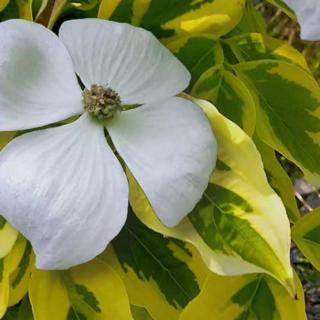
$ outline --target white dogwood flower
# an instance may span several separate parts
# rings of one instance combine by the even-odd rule
[[[144,191],[157,215],[164,224],[170,227],[175,225],[192,210],[204,191],[215,164],[217,148],[208,120],[199,108],[191,102],[175,96],[187,87],[191,76],[186,68],[148,31],[128,25],[96,19],[85,19],[65,22],[60,29],[59,37],[40,25],[20,20],[10,20],[0,24],[0,131],[11,131],[37,128],[66,119],[75,115],[81,115],[77,120],[69,124],[29,132],[14,139],[0,152],[0,213],[30,241],[36,254],[36,266],[41,269],[63,269],[88,261],[103,251],[107,245],[120,231],[126,220],[128,205],[128,182],[121,164],[107,142],[105,131],[122,160],[132,173]],[[77,79],[76,73],[86,88],[82,90]]]
[[[301,38],[305,40],[320,40],[320,0],[283,0],[296,14],[301,27]]]

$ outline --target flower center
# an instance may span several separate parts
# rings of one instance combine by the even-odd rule
[[[85,111],[89,112],[91,114],[99,120],[104,120],[112,118],[116,113],[123,110],[121,100],[117,92],[116,92],[110,88],[104,86],[93,84],[90,89],[85,89],[82,94],[83,98],[82,100],[84,107]]]

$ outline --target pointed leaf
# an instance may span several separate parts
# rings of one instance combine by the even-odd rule
[[[192,213],[175,228],[171,229],[164,227],[155,216],[143,193],[131,176],[130,182],[131,186],[130,201],[137,216],[149,227],[163,234],[190,242],[198,249],[208,267],[213,271],[220,274],[232,275],[256,272],[264,272],[268,273],[280,281],[293,294],[292,272],[289,259],[290,243],[290,229],[284,206],[277,195],[268,184],[263,168],[262,162],[253,142],[237,125],[223,117],[210,103],[204,101],[196,100],[208,116],[218,141],[219,149],[218,164],[205,194]]]
[[[291,297],[286,290],[272,279],[261,275],[251,275],[239,277],[223,277],[216,275],[212,275],[209,279],[201,293],[197,298],[192,301],[184,311],[179,320],[205,320],[209,319],[230,320],[253,320],[257,319],[270,320],[306,320],[303,290],[299,278],[295,275],[295,281],[298,292],[295,298]]]

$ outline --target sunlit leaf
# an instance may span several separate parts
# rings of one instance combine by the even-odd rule
[[[209,0],[185,0],[178,3],[171,0],[102,0],[98,15],[99,18],[131,23],[138,25],[153,32],[157,37],[165,39],[194,33],[209,33],[216,36],[220,36],[228,32],[240,21],[245,4],[245,0]]]
[[[267,182],[260,156],[252,140],[235,124],[224,117],[208,102],[196,100],[206,113],[218,140],[219,151],[217,167],[212,177],[209,185],[202,199],[191,214],[176,227],[172,229],[164,227],[155,216],[143,193],[131,176],[131,188],[130,201],[137,216],[147,225],[151,228],[166,235],[181,239],[191,243],[198,249],[208,267],[214,272],[227,275],[232,275],[256,272],[264,272],[268,273],[280,281],[293,295],[292,272],[289,259],[290,241],[290,229],[285,209],[280,199],[272,189]]]

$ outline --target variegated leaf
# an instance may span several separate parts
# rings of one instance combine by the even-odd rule
[[[245,3],[245,0],[209,0],[198,0],[200,1],[188,0],[180,1],[178,5],[175,1],[169,0],[102,0],[98,15],[99,18],[131,23],[142,27],[151,31],[159,38],[166,39],[194,33],[206,32],[216,36],[220,36],[230,31],[241,19]]]
[[[206,320],[210,319],[229,320],[255,320],[259,319],[268,320],[306,320],[303,289],[297,276],[295,276],[295,282],[297,290],[297,294],[294,299],[287,291],[272,279],[268,277],[260,275],[250,275],[238,277],[223,277],[215,275],[211,275],[200,295],[190,303],[181,316],[180,320]]]
[[[67,271],[42,271],[34,269],[32,273],[30,285],[29,294],[34,314],[36,320],[89,320],[93,319],[102,320],[133,320],[125,288],[119,276],[106,264],[96,259],[86,264],[78,266]]]
[[[160,320],[167,319],[174,320],[178,318],[183,308],[195,297],[199,294],[200,289],[206,278],[209,272],[199,256],[192,246],[188,245],[180,241],[164,237],[164,236],[151,230],[141,223],[130,210],[127,222],[125,226],[116,239],[113,240],[112,247],[99,257],[109,264],[121,277],[126,287],[131,304],[145,308],[151,316],[153,320]]]
[[[191,82],[189,88],[190,90],[203,73],[213,66],[218,67],[222,66],[224,60],[224,56],[223,51],[218,40],[214,36],[207,34],[203,34],[201,35],[194,35],[182,37],[170,42],[166,45],[189,70],[192,76]]]
[[[172,229],[164,227],[157,219],[143,193],[131,176],[130,182],[131,186],[130,201],[137,216],[147,225],[153,229],[166,235],[192,243],[199,251],[208,267],[214,272],[224,275],[233,275],[256,272],[266,272],[280,281],[293,295],[294,291],[289,255],[290,247],[290,228],[285,209],[280,199],[268,184],[263,168],[261,159],[252,140],[235,124],[224,117],[208,102],[196,100],[208,116],[218,141],[219,151],[217,167],[212,177],[209,185],[202,199],[190,215],[176,227]]]
[[[1,215],[0,217],[0,259],[6,256],[11,250],[15,243],[18,236],[18,232],[8,223],[6,221]]]
[[[320,153],[320,89],[318,84],[312,76],[301,68],[292,64],[281,61],[267,60],[262,60],[258,61],[240,63],[234,67],[238,74],[247,84],[255,94],[257,105],[257,133],[260,139],[265,143],[282,154],[301,168],[307,178],[315,184],[320,184],[320,169],[319,165]]]
[[[188,69],[191,73],[192,77],[188,91],[191,91],[193,96],[208,100],[214,104],[223,114],[241,126],[250,135],[252,135],[255,127],[255,103],[248,90],[239,78],[237,78],[229,71],[224,69],[224,54],[219,41],[215,39],[215,37],[210,35],[202,34],[182,37],[168,43],[167,46]]]
[[[255,33],[250,33],[248,34],[242,34],[225,40],[225,42],[230,48],[237,59],[237,60],[241,62],[246,61],[252,61],[269,59],[276,60],[282,60],[286,62],[291,62],[302,67],[307,71],[310,71],[306,61],[304,55],[288,43],[288,42],[274,38],[265,34]]]
[[[26,241],[21,235],[15,243],[11,251],[4,257],[0,259],[0,319],[4,316],[9,305],[10,281],[10,277],[17,268],[23,256],[25,249],[26,245]]]
[[[30,274],[33,266],[34,266],[34,255],[30,243],[27,243],[24,249],[23,255],[17,267],[14,271],[10,276],[10,289],[9,302],[9,306],[13,306],[22,300],[26,295],[28,291],[29,287]]]
[[[191,93],[195,97],[207,100],[214,104],[221,113],[244,129],[247,134],[252,135],[255,128],[255,102],[250,92],[241,79],[239,79],[221,65],[211,68],[204,73],[202,75],[198,81],[194,86]]]

